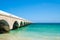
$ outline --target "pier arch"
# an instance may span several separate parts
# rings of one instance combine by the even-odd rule
[[[11,31],[10,30],[9,25],[7,21],[2,19],[1,21],[0,19],[0,33],[7,32]]]
[[[23,26],[23,22],[21,21],[20,23],[20,27],[22,27]]]
[[[13,29],[12,27],[13,30],[18,28],[19,26],[18,22],[16,20],[13,24]]]

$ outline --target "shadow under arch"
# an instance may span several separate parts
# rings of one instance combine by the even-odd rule
[[[26,22],[24,22],[24,26],[26,26]]]
[[[17,29],[19,26],[18,22],[16,20],[13,25],[13,29],[11,30]]]
[[[24,24],[25,26],[25,21]]]
[[[20,23],[20,27],[22,27],[23,26],[23,22],[21,21]]]
[[[28,25],[27,22],[24,22],[24,27]]]
[[[8,22],[5,20],[0,20],[0,33],[3,33],[11,31],[10,30],[10,28]]]

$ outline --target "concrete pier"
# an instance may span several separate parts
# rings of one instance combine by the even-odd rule
[[[5,12],[1,10],[0,11],[0,30],[4,31],[8,31],[9,33],[9,30],[13,29],[13,30],[21,27],[26,25],[30,24],[30,21],[26,20],[26,19],[19,17],[16,16],[9,13]]]

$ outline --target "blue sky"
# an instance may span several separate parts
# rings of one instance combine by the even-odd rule
[[[33,22],[60,22],[60,0],[0,0],[0,10],[2,10],[8,12],[9,12],[20,17],[22,17],[29,20]]]

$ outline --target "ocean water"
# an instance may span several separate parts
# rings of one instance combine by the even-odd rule
[[[25,27],[19,28],[16,30],[11,30],[10,33],[0,34],[0,40],[60,40],[60,24],[58,23],[34,23]]]

